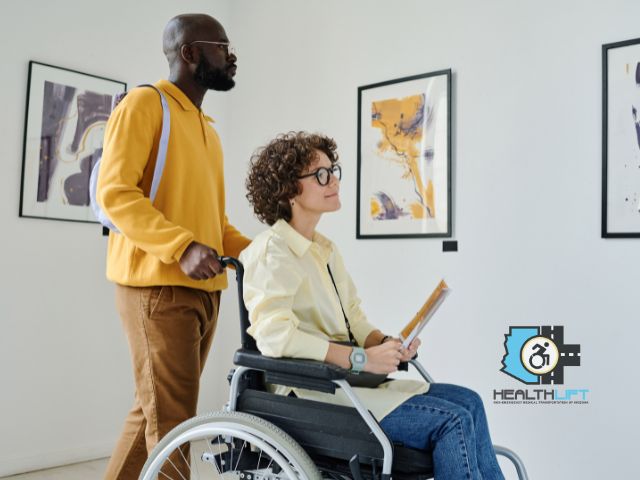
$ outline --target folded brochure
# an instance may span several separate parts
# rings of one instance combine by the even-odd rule
[[[441,280],[435,289],[431,294],[422,307],[400,333],[400,338],[405,348],[408,347],[412,340],[417,337],[449,293],[450,289],[443,279]]]

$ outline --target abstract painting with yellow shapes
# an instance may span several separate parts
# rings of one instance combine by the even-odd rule
[[[359,87],[357,238],[404,237],[451,237],[451,70],[446,70]]]
[[[113,95],[126,91],[126,84],[121,82],[31,61],[29,65],[29,79],[27,105],[27,120],[25,128],[20,216],[97,223],[89,205],[89,181],[91,170],[101,156],[105,127],[110,114]]]

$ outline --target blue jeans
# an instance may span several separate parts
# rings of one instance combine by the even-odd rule
[[[440,480],[505,480],[498,464],[490,437],[485,411],[480,396],[474,391],[456,385],[433,383],[427,393],[410,398],[394,410],[380,422],[382,428],[391,440],[415,449],[432,451],[435,479]]]

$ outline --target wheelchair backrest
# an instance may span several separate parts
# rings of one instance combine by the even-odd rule
[[[243,294],[243,277],[244,271],[242,263],[235,258],[226,256],[224,257],[220,257],[219,260],[224,267],[231,265],[235,268],[236,274],[240,322],[241,334],[241,343],[243,349],[258,351],[256,343],[254,339],[246,332],[250,325],[248,312],[244,303]]]

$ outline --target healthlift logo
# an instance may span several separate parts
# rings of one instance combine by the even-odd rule
[[[565,367],[578,367],[581,362],[580,344],[564,344],[564,326],[510,326],[504,342],[505,353],[502,359],[502,367],[500,371],[526,385],[552,385],[552,388],[533,388],[493,390],[494,404],[588,404],[589,389],[560,389],[555,386],[565,384]]]

